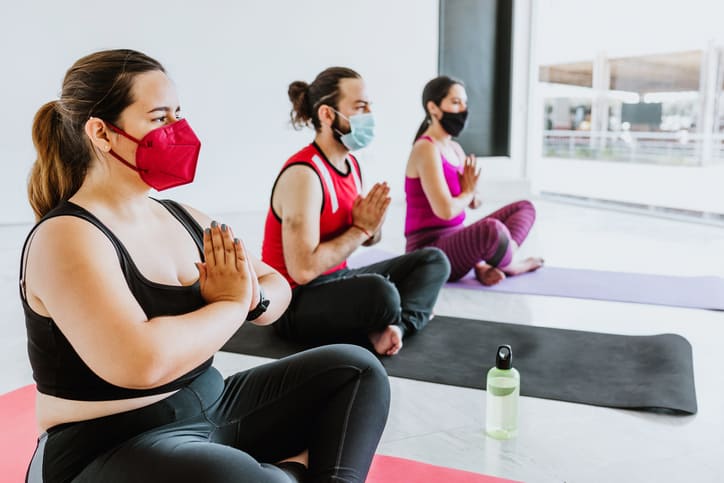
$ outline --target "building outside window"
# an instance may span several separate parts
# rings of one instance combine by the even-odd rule
[[[724,32],[720,19],[724,17],[724,3],[694,0],[683,3],[648,0],[542,0],[534,3],[532,48],[533,90],[529,102],[533,182],[539,191],[616,201],[644,206],[652,205],[691,211],[724,213],[724,198],[721,194],[724,183]]]

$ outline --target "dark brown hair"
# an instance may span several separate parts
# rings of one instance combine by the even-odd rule
[[[459,85],[464,87],[464,84],[460,81],[447,76],[439,76],[429,81],[424,87],[422,97],[422,105],[425,112],[425,117],[418,130],[413,141],[413,144],[425,131],[431,122],[430,114],[427,108],[427,103],[430,101],[439,106],[442,101],[448,94],[452,85]]]
[[[159,62],[137,51],[120,49],[96,52],[79,59],[67,72],[64,78],[60,98],[45,104],[38,110],[33,122],[32,135],[37,157],[30,174],[28,185],[28,198],[37,218],[41,218],[61,201],[69,198],[80,188],[92,160],[92,146],[84,134],[85,122],[93,116],[116,125],[122,111],[134,101],[131,94],[134,77],[141,73],[152,71],[166,72]]]
[[[318,116],[317,111],[320,105],[328,105],[336,109],[340,94],[339,83],[341,79],[350,78],[362,78],[359,74],[351,69],[343,67],[330,67],[321,72],[310,85],[303,81],[295,81],[290,84],[288,90],[288,96],[293,105],[290,115],[292,124],[297,130],[307,126],[311,123],[317,132],[322,128]]]

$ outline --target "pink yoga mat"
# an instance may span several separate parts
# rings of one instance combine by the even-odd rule
[[[724,278],[711,276],[688,277],[583,269],[576,269],[546,266],[534,272],[508,278],[491,287],[482,286],[471,273],[456,282],[445,284],[449,287],[480,290],[492,292],[567,297],[681,307],[717,310],[724,310]],[[374,248],[360,250],[350,258],[349,264],[351,268],[367,265],[398,255]]]
[[[366,483],[485,483],[514,483],[512,480],[432,465],[411,460],[383,455],[375,455]]]
[[[24,482],[26,470],[31,459],[36,445],[37,437],[37,431],[35,419],[35,385],[29,385],[0,396],[0,438],[0,479],[7,483],[19,483]]]
[[[0,396],[0,459],[0,480],[4,483],[24,483],[26,471],[36,445],[37,433],[34,410],[35,406],[35,385],[29,385]],[[512,481],[499,478],[435,466],[410,460],[376,454],[366,483],[400,483],[404,482],[417,483],[506,483]]]

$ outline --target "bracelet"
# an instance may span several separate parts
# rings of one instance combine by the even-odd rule
[[[262,285],[260,283],[259,288],[259,292],[260,298],[259,302],[254,309],[248,312],[246,320],[248,321],[252,321],[260,317],[267,309],[270,304],[270,300],[266,298]]]
[[[353,224],[352,227],[356,228],[361,231],[369,238],[373,237],[372,236],[369,232],[362,227],[356,224]]]

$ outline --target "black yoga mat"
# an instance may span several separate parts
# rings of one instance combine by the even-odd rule
[[[513,365],[521,372],[521,395],[616,408],[658,410],[681,414],[697,413],[691,346],[685,338],[674,334],[635,336],[578,331],[437,316],[419,333],[405,339],[403,348],[397,356],[380,358],[390,375],[399,377],[458,386],[484,389],[487,370],[494,364],[497,347],[501,344],[510,344],[513,349]],[[308,347],[278,338],[271,327],[261,327],[245,324],[221,350],[265,357],[280,358]]]

